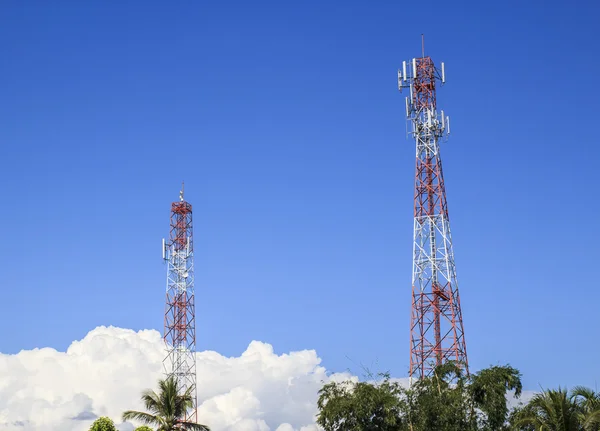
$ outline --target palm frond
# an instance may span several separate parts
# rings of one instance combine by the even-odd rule
[[[589,413],[584,416],[583,425],[583,427],[586,431],[597,430],[600,428],[600,408]]]
[[[580,397],[584,398],[585,399],[590,399],[597,398],[598,394],[591,389],[584,386],[576,386],[572,388],[571,393],[571,398]]]
[[[153,425],[161,425],[162,423],[161,419],[158,417],[145,412],[133,411],[129,410],[124,412],[122,416],[122,421],[133,420],[138,421],[148,425],[152,424]]]
[[[160,396],[155,392],[151,390],[148,390],[143,392],[141,399],[145,406],[147,410],[155,414],[159,414],[161,411],[161,405]]]
[[[178,423],[182,429],[192,431],[210,431],[210,429],[208,426],[191,422],[187,422],[183,421]]]

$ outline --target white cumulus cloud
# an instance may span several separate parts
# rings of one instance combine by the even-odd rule
[[[22,351],[14,355],[0,355],[0,431],[86,431],[97,416],[110,416],[122,431],[133,430],[133,424],[119,423],[122,412],[128,409],[143,410],[139,397],[142,390],[156,387],[157,380],[162,376],[163,344],[160,332],[153,330],[136,331],[112,327],[98,327],[87,334],[82,340],[73,342],[65,353],[49,348]],[[277,355],[269,344],[253,341],[239,357],[225,357],[213,351],[197,352],[198,408],[199,422],[209,425],[213,431],[317,431],[314,421],[318,391],[324,381],[345,379],[352,376],[344,374],[328,376],[315,351],[309,350]]]
[[[139,396],[144,389],[154,389],[163,372],[164,345],[160,333],[154,330],[135,331],[113,327],[98,327],[87,334],[82,340],[73,342],[65,353],[49,348],[22,351],[14,355],[0,354],[0,431],[87,431],[94,419],[100,416],[110,416],[122,431],[133,431],[134,424],[120,422],[123,410],[143,410]],[[318,391],[324,382],[349,380],[358,381],[358,377],[345,373],[328,375],[315,351],[309,350],[277,355],[270,344],[253,341],[239,357],[225,357],[214,351],[197,352],[198,408],[199,422],[209,425],[213,431],[319,431],[314,423]],[[530,391],[525,391],[520,401],[526,402],[534,393]],[[403,385],[407,385],[408,379],[393,379]],[[514,406],[518,401],[509,395],[509,403]]]

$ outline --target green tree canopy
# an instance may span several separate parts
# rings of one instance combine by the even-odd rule
[[[117,431],[114,423],[110,418],[106,417],[99,417],[99,418],[95,420],[89,429],[89,431]]]
[[[479,424],[478,428],[484,430],[502,430],[506,423],[509,413],[506,397],[508,391],[513,391],[516,398],[520,397],[522,390],[521,376],[519,371],[507,365],[508,366],[495,366],[482,370],[472,377],[469,387],[469,394],[475,408],[482,412],[478,416]]]
[[[466,389],[467,381],[460,368],[451,361],[441,366],[437,367],[431,377],[417,380],[406,393],[409,409],[405,412],[412,429],[422,431],[462,431],[474,429],[474,419],[472,406],[467,397],[468,393]]]
[[[133,431],[152,431],[154,430],[150,427],[146,425],[143,425],[138,427]]]
[[[402,427],[401,411],[403,410],[402,389],[397,382],[391,382],[388,375],[382,375],[384,381],[374,384],[363,382],[347,382],[337,383],[333,382],[325,385],[319,392],[318,406],[319,412],[316,422],[326,431],[364,431],[369,430],[390,431],[401,431]]]
[[[507,429],[509,412],[506,394],[513,390],[518,398],[521,392],[521,376],[517,370],[509,366],[498,366],[485,369],[471,376],[464,375],[461,368],[454,363],[449,362],[437,368],[430,377],[415,381],[410,388],[404,388],[384,374],[382,381],[374,383],[368,382],[334,382],[324,385],[319,394],[317,423],[326,431],[500,431]]]

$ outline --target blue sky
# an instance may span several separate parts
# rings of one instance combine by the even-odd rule
[[[272,343],[278,353],[314,347],[329,370],[361,372],[361,364],[404,377],[408,369],[414,143],[405,138],[404,101],[396,87],[396,71],[403,61],[420,54],[420,34],[425,33],[425,53],[446,64],[447,85],[438,91],[438,103],[452,118],[452,137],[442,150],[469,357],[473,369],[506,362],[522,370],[526,388],[582,384],[593,386],[599,380],[598,283],[599,194],[597,133],[599,88],[597,82],[600,7],[592,2],[471,2],[324,2],[228,1],[181,2],[170,6],[156,2],[34,2],[4,2],[0,7],[0,182],[2,189],[0,225],[3,298],[0,302],[1,351],[7,353],[44,346],[63,349],[98,325],[162,329],[166,269],[161,260],[161,238],[168,235],[169,208],[185,179],[187,199],[194,205],[198,347],[236,356],[254,339]]]

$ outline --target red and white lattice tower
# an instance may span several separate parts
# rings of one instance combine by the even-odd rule
[[[184,200],[183,184],[179,201],[171,203],[170,230],[170,237],[167,243],[163,239],[163,257],[167,262],[168,266],[166,296],[164,339],[167,351],[164,363],[165,375],[176,378],[181,392],[190,391],[193,398],[193,408],[187,413],[186,421],[197,423],[196,360],[195,307],[194,286],[192,211],[192,206]]]
[[[406,115],[411,124],[409,131],[416,141],[416,170],[414,202],[414,225],[410,356],[410,377],[416,379],[429,376],[437,366],[449,361],[454,361],[468,373],[467,354],[457,280],[439,143],[450,133],[450,123],[443,111],[438,113],[436,103],[436,82],[445,83],[444,62],[437,68],[431,58],[423,56],[404,63],[398,72],[399,89],[408,88],[409,94],[406,98]]]

